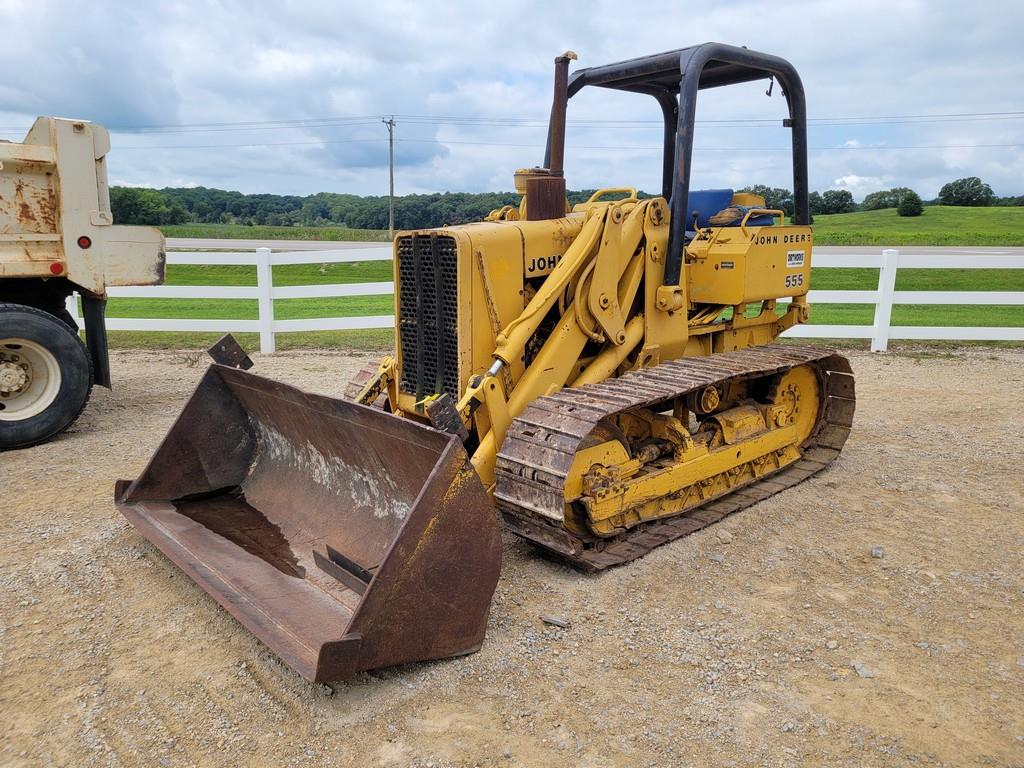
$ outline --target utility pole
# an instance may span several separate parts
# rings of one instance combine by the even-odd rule
[[[389,239],[394,241],[394,133],[395,121],[392,115],[390,118],[382,120],[388,130],[389,152]]]

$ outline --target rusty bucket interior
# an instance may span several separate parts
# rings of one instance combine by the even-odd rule
[[[233,368],[213,364],[140,477],[117,484],[117,506],[140,532],[303,677],[316,681],[342,680],[361,670],[473,652],[481,645],[500,565],[500,533],[487,495],[458,438],[366,406],[314,394]]]

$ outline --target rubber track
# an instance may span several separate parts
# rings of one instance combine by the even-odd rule
[[[536,399],[510,426],[497,458],[495,498],[498,508],[511,530],[582,569],[592,571],[628,562],[660,545],[693,532],[794,485],[827,467],[839,454],[849,434],[855,408],[854,380],[848,360],[832,350],[788,345],[767,345],[704,357],[675,360],[592,385],[567,389]],[[711,385],[779,374],[805,363],[818,368],[825,398],[814,430],[802,447],[802,458],[773,473],[674,517],[643,522],[616,536],[583,540],[561,526],[564,513],[564,485],[578,447],[602,419],[630,409],[647,407],[678,398]]]

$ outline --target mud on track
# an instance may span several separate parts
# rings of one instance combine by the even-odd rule
[[[419,766],[874,765],[1024,765],[1024,486],[1019,463],[1024,437],[1024,352],[973,349],[947,355],[851,356],[859,387],[855,429],[838,463],[807,482],[633,563],[597,576],[581,576],[506,536],[504,565],[483,651],[467,658],[377,672],[333,688],[309,685],[285,667],[133,530],[115,511],[111,499],[114,480],[138,474],[206,366],[188,367],[184,352],[118,352],[113,359],[116,392],[99,389],[77,427],[50,445],[0,455],[0,766],[372,765]],[[256,371],[321,393],[338,394],[367,355],[288,353],[257,360]],[[542,624],[540,615],[558,615],[572,622],[566,630]]]

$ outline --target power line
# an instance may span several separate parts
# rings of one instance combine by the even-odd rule
[[[1007,144],[969,144],[868,146],[860,145],[847,146],[809,147],[809,151],[865,150],[870,151],[966,148],[1013,147],[1024,147],[1024,144],[1011,143]],[[435,139],[403,139],[402,141],[430,143],[530,148],[545,148],[543,144],[529,144],[501,143]],[[695,146],[693,151],[751,151],[755,152],[766,151],[792,152],[791,147],[753,147],[749,146],[729,147],[703,147]],[[582,145],[567,146],[567,149],[633,150],[662,151],[662,146],[583,145]]]
[[[110,129],[121,133],[176,133],[266,130],[293,130],[370,125],[387,118],[387,114],[355,116],[173,124],[159,125],[120,126]],[[955,122],[986,122],[1024,119],[1024,111],[1007,111],[1003,112],[966,112],[958,113],[808,118],[809,126],[878,125]],[[547,128],[547,121],[530,118],[454,115],[399,115],[393,117],[407,123],[503,127]],[[698,119],[695,123],[716,127],[780,127],[780,119],[764,118],[722,118],[718,119]],[[662,126],[662,120],[632,120],[587,118],[567,121],[569,125],[619,127]],[[24,129],[19,127],[0,127],[0,132],[15,132]]]
[[[150,150],[225,149],[238,149],[291,146],[314,146],[363,143],[383,143],[389,140],[384,138],[321,140],[285,142],[270,142],[235,144],[142,145],[118,145],[117,150]],[[809,151],[877,151],[976,148],[1009,148],[1024,147],[1021,143],[993,143],[987,144],[891,145],[870,145],[809,147]],[[544,144],[490,142],[428,138],[395,138],[396,143],[429,143],[480,146],[540,149],[544,148]],[[584,149],[626,151],[662,151],[662,146],[584,145],[571,145],[566,148],[573,151]],[[717,147],[698,147],[694,151],[750,151],[754,152],[771,151],[791,152],[791,147],[755,147],[751,146]]]
[[[381,118],[373,118],[369,119],[329,121],[304,121],[292,123],[288,123],[231,127],[193,127],[189,126],[143,129],[128,131],[121,129],[110,129],[116,132],[129,132],[145,134],[203,133],[278,130],[306,130],[318,128],[351,127],[377,124]]]
[[[1024,111],[1005,112],[953,113],[946,114],[808,118],[809,125],[852,125],[891,124],[913,122],[950,122],[1024,119]],[[547,127],[547,121],[506,117],[433,116],[399,115],[405,122],[419,122],[437,124],[493,125],[498,124],[512,126]],[[757,127],[781,127],[781,120],[774,118],[713,118],[695,120],[697,124],[720,126]],[[601,125],[630,126],[649,125],[661,127],[663,120],[642,120],[598,119],[568,119],[569,125]]]
[[[384,138],[367,138],[365,139],[347,139],[333,140],[329,139],[306,141],[245,143],[229,144],[198,144],[176,145],[116,145],[116,151],[127,150],[200,149],[235,148],[252,148],[294,146],[319,146],[325,144],[383,143],[388,140]],[[414,141],[411,139],[402,139],[399,141]],[[419,141],[428,141],[426,138]]]

